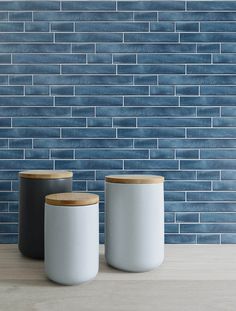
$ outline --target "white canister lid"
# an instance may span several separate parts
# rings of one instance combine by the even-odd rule
[[[99,201],[99,196],[95,194],[91,193],[75,192],[70,192],[66,193],[60,193],[47,195],[45,198],[45,202],[50,205],[63,206],[83,206],[97,204]]]
[[[132,184],[153,184],[162,183],[164,182],[164,178],[163,176],[151,175],[111,175],[105,177],[106,182],[113,183]]]

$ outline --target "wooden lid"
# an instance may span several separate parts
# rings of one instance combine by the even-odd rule
[[[90,193],[74,192],[69,192],[67,193],[50,194],[45,197],[45,202],[50,205],[63,206],[80,206],[91,205],[95,204],[99,202],[99,196],[95,194]]]
[[[114,183],[133,184],[152,184],[163,183],[164,181],[164,177],[155,175],[111,175],[105,177],[106,182]]]
[[[73,175],[73,173],[69,171],[55,170],[33,170],[29,171],[25,171],[19,172],[19,176],[24,178],[35,179],[56,179],[71,178]]]

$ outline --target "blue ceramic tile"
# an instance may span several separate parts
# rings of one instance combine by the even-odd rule
[[[196,235],[190,234],[185,235],[183,234],[165,234],[165,243],[168,244],[196,244]]]
[[[236,213],[201,213],[200,219],[202,223],[206,222],[207,223],[235,223],[236,221]]]
[[[236,242],[236,234],[222,234],[221,237],[221,243],[224,244],[235,244]]]
[[[51,95],[63,95],[65,96],[74,95],[74,87],[72,86],[65,86],[61,85],[63,86],[51,86]],[[38,87],[48,87],[46,86],[35,86]],[[66,99],[63,96],[64,100]]]
[[[208,170],[204,171],[198,171],[197,174],[197,179],[200,180],[219,180],[220,178],[220,172],[218,171],[211,171]]]
[[[139,54],[138,57],[138,63],[142,64],[154,64],[158,63],[165,64],[171,63],[178,64],[199,63],[210,63],[211,61],[211,55],[207,54],[157,54]]]
[[[127,169],[177,169],[178,167],[178,161],[174,160],[161,160],[157,159],[159,160],[145,160],[147,161],[141,160],[125,160],[124,164],[124,168]]]
[[[113,126],[116,127],[136,127],[136,118],[113,118]]]
[[[113,150],[115,149],[109,150],[104,149],[102,150],[91,150],[93,151],[89,150],[76,150],[75,157],[77,159],[127,159],[148,159],[149,155],[149,154],[148,150],[123,150],[125,149],[119,150]]]
[[[86,125],[86,119],[84,118],[62,118],[64,117],[56,118],[52,117],[46,118],[48,117],[40,118],[31,117],[29,118],[25,118],[19,117],[21,118],[15,117],[17,118],[13,118],[12,122],[14,127],[30,127],[34,126],[41,127],[85,127]]]
[[[176,31],[181,32],[198,32],[199,30],[199,23],[185,22],[177,22],[176,25]],[[205,31],[203,30],[202,29],[202,23],[201,25],[201,31]]]
[[[197,202],[199,203],[193,202],[169,202],[165,204],[165,210],[168,212],[234,212],[236,211],[236,207],[234,203],[225,202],[221,203],[217,202]]]
[[[13,55],[13,63],[24,64],[29,64],[40,63],[50,64],[57,63],[55,64],[68,63],[84,63],[86,62],[86,58],[84,54],[16,54],[18,55]]]
[[[152,106],[178,106],[178,99],[177,97],[173,97],[167,96],[166,97],[160,96],[148,96],[144,97],[140,96],[136,97],[137,96],[133,96],[131,97],[125,97],[124,100],[124,105],[127,106],[132,106],[136,107],[137,106],[145,106],[143,107]],[[172,92],[173,94],[173,87],[171,86],[158,86],[156,87],[151,87],[151,91],[152,95],[171,95]]]
[[[0,69],[2,74],[34,74],[53,73],[60,73],[60,67],[57,65],[0,65]]]
[[[25,42],[53,42],[53,38],[52,34],[48,33],[0,33],[0,42],[20,42],[18,43]]]
[[[119,138],[140,138],[144,137],[151,138],[155,138],[172,137],[181,138],[185,136],[185,132],[184,129],[176,128],[166,129],[160,129],[154,128],[150,129],[144,128],[146,129],[142,129],[138,128],[140,129],[118,129],[117,132]],[[0,132],[1,134],[1,130],[0,128]]]
[[[181,224],[180,227],[180,232],[183,233],[221,233],[219,232],[226,233],[235,233],[236,231],[236,224]]]
[[[83,138],[87,137],[88,138],[99,138],[97,137],[104,138],[109,138],[116,137],[115,133],[116,135],[115,129],[105,129],[107,128],[99,129],[88,128],[86,129],[76,129],[72,128],[74,129],[62,129],[62,134],[61,134],[63,138],[75,138],[73,137]],[[0,130],[1,132],[1,128]]]
[[[25,88],[25,94],[28,95],[49,95],[49,87],[47,86],[31,86],[27,85]]]
[[[83,169],[109,169],[121,169],[123,165],[122,164],[122,160],[109,160],[111,161],[103,160],[97,160],[92,159],[94,160],[74,160],[76,161],[70,160],[56,160],[55,165],[56,169],[76,169],[79,167],[83,167]],[[0,168],[1,166],[1,159],[0,161]]]
[[[199,154],[198,150],[186,150],[182,149],[184,150],[176,150],[176,158],[179,159],[195,159],[199,158]]]
[[[87,75],[38,75],[34,77],[34,84],[39,85],[46,85],[50,84],[55,85],[80,85],[75,87],[76,91],[76,95],[93,95],[93,91],[96,95],[100,88],[103,93],[99,95],[112,95],[113,92],[112,89],[116,90],[123,88],[122,95],[127,87],[127,93],[130,89],[131,95],[136,93],[140,94],[144,89],[148,94],[148,87],[130,87],[126,85],[131,85],[133,80],[132,76],[120,75],[115,75],[111,76],[107,75],[100,75],[98,80],[97,76]],[[105,84],[112,85],[124,85],[123,87],[118,86],[110,87],[99,87],[95,85],[107,85]],[[103,89],[107,89],[108,94],[106,94],[106,90],[102,91]],[[82,85],[92,85],[88,87]],[[114,94],[119,95],[115,91]]]
[[[55,36],[55,41],[58,42],[122,42],[122,39],[123,35],[119,33],[71,33],[56,33]],[[0,42],[1,40],[1,35],[0,37]]]
[[[196,49],[196,45],[194,44],[160,44],[162,43],[157,44],[153,43],[154,44],[146,44],[148,43],[142,44],[112,44],[114,43],[106,44],[98,43],[97,46],[97,52],[102,53],[192,53],[190,52],[195,53]]]
[[[194,85],[198,84],[203,85],[211,85],[218,84],[227,85],[236,84],[236,76],[234,75],[182,75],[170,75],[166,74],[168,75],[161,75],[159,78],[159,84],[168,85],[173,84]]]
[[[157,148],[157,139],[135,139],[134,142],[134,147],[137,148]]]
[[[87,123],[88,127],[111,127],[112,125],[112,118],[87,118]]]
[[[72,52],[75,53],[94,53],[95,51],[95,44],[88,44],[90,43],[86,44],[87,43],[81,44],[74,44],[73,42],[72,47]]]
[[[232,170],[228,171],[222,171],[221,173],[222,177],[221,175],[222,180],[235,180],[236,178],[236,174],[235,176],[236,171]]]
[[[49,32],[49,23],[41,22],[26,22],[25,25],[25,31],[28,32]]]
[[[212,149],[208,150],[201,150],[201,158],[204,159],[235,159],[236,157],[236,150],[232,149]]]
[[[0,237],[0,243],[3,244],[17,244],[18,242],[18,234],[11,233],[7,234],[9,233],[3,234],[1,232]]]
[[[170,191],[192,191],[211,190],[211,184],[210,182],[188,181],[187,182],[181,181],[167,181],[165,184],[165,190]]]
[[[191,74],[228,74],[234,74],[235,72],[236,66],[234,65],[208,65],[210,66],[204,65],[188,65],[187,70],[188,73]],[[222,61],[225,63],[227,63],[227,61]]]
[[[202,22],[201,25],[201,32],[235,32],[236,28],[236,26],[234,22]]]
[[[165,213],[165,223],[171,223],[175,221],[175,214],[173,213]]]
[[[182,117],[177,118],[173,117],[171,118],[167,118],[159,117],[161,118],[156,117],[150,118],[144,118],[140,117],[138,120],[138,126],[141,127],[156,127],[154,126],[161,127],[209,127],[211,126],[211,122],[210,118],[190,118],[192,117],[184,118],[180,118]]]
[[[199,214],[197,213],[176,213],[176,222],[179,223],[190,223],[199,222]]]
[[[234,86],[201,86],[200,91],[202,95],[236,95],[236,87]],[[227,100],[228,96],[227,98],[223,97],[220,98],[223,100]],[[229,66],[225,66],[224,64],[224,67],[235,67],[231,65]],[[231,97],[231,101],[232,101],[234,97]],[[214,98],[217,100],[218,96]]]
[[[84,11],[89,10],[94,11],[98,10],[99,11],[114,10],[116,9],[116,5],[115,1],[62,1],[62,10],[66,10],[71,11],[75,10],[76,11]]]
[[[170,10],[172,11],[185,10],[185,6],[184,2],[180,1],[118,1],[118,10],[122,10],[129,11],[129,10],[133,11],[166,11]]]
[[[148,95],[148,86],[112,86],[108,85],[110,86],[76,86],[76,95],[99,95],[97,96],[104,95]],[[109,80],[110,82],[119,80],[114,77],[115,79],[111,80],[110,81],[108,75],[106,78],[108,83]],[[128,76],[126,81],[130,80]],[[104,83],[101,84],[105,84],[105,81]]]
[[[70,52],[71,48],[71,44],[49,44],[43,43],[33,44],[29,43],[23,44],[16,44],[12,43],[8,44],[4,44],[0,45],[0,52],[3,53],[66,53]]]
[[[87,57],[87,62],[90,63],[107,64],[112,63],[112,55],[110,54],[88,54]]]
[[[66,140],[58,139],[59,140],[54,139],[50,140],[51,139],[44,140],[46,139],[35,139],[34,142],[34,147],[37,148],[67,148],[65,149],[72,148],[132,148],[133,144],[133,143],[132,139],[120,140],[122,139],[64,139]]]
[[[164,117],[170,116],[177,117],[175,116],[184,117],[182,116],[190,117],[195,116],[196,111],[194,108],[184,107],[186,108],[176,107],[126,107],[125,109],[121,107],[111,107],[108,109],[104,107],[97,107],[97,116],[112,116],[116,115],[116,117],[161,117],[159,116]]]
[[[6,10],[7,11],[21,11],[19,10],[25,11],[41,10],[40,11],[58,10],[60,9],[60,5],[59,1],[1,1],[0,4],[0,10],[2,11]]]
[[[236,20],[236,16],[234,12],[159,12],[159,20],[162,21],[194,21],[192,22],[199,21],[234,21]],[[201,1],[200,4],[202,3]]]
[[[124,38],[124,42],[178,42],[178,35],[174,33],[125,33]],[[233,40],[233,35],[232,37],[232,42]],[[110,41],[115,41],[111,39]],[[1,36],[0,38],[1,40]]]
[[[52,106],[53,104],[53,99],[49,97],[34,96],[22,97],[12,96],[10,97],[0,97],[0,106]],[[10,113],[10,108],[9,110],[9,115]],[[17,86],[16,89],[17,91]]]
[[[74,158],[74,154],[73,150],[51,150],[51,158],[54,159],[72,159]]]
[[[1,32],[23,32],[24,30],[24,25],[21,21],[21,23],[15,23],[17,22],[12,23],[8,22],[0,22],[0,28]],[[0,3],[1,5],[1,1]]]
[[[184,66],[178,65],[118,65],[118,74],[170,74],[172,73],[181,74],[185,72]]]
[[[236,147],[236,140],[234,139],[178,139],[178,140],[168,138],[170,139],[160,139],[159,142],[159,147],[164,148],[185,148],[189,149],[198,148],[196,149],[203,148],[232,148]],[[215,166],[216,170],[219,163],[211,166]],[[207,164],[202,166],[207,166],[211,161],[205,163]],[[206,161],[199,161],[200,163],[204,163]],[[204,168],[208,170],[208,167]],[[186,162],[186,166],[187,164],[189,162]],[[188,166],[191,166],[191,162],[190,165]],[[213,167],[210,168],[213,169]]]
[[[87,64],[85,65],[62,65],[62,73],[65,74],[114,74],[116,73],[116,69],[114,65],[102,65],[104,66],[93,64]],[[110,61],[110,56],[109,59]]]
[[[231,202],[235,201],[236,197],[235,192],[231,192],[227,191],[225,192],[221,191],[217,192],[216,191],[212,192],[189,192],[187,196],[187,200],[190,201],[197,201],[201,202],[208,201],[229,201],[227,202],[233,201]]]
[[[200,53],[219,53],[220,51],[220,44],[204,43],[201,43],[197,44],[197,52]]]
[[[220,244],[220,234],[198,234],[197,237],[197,243],[200,244]]]
[[[150,158],[153,159],[174,159],[174,150],[169,150],[167,149],[163,150],[159,149],[157,150],[150,150]]]
[[[106,97],[104,96],[94,97],[85,96],[81,97],[77,96],[71,97],[65,97],[61,96],[63,97],[56,97],[55,100],[56,106],[68,106],[66,105],[73,106],[122,106],[123,102],[123,101],[122,97],[110,97],[112,96]]]
[[[33,16],[32,12],[9,12],[9,21],[32,21],[32,14]],[[45,14],[44,12],[43,14]]]
[[[192,138],[206,138],[204,137],[213,138],[234,138],[236,134],[236,129],[232,128],[220,129],[222,128],[214,128],[210,129],[188,129],[187,132],[187,137]]]
[[[148,23],[140,22],[142,23],[135,22],[137,23],[129,22],[122,22],[124,23],[117,22],[89,22],[87,23],[85,22],[81,23],[76,23],[75,31],[78,32],[148,32],[149,30],[149,25]]]
[[[232,11],[236,10],[236,3],[232,1],[206,1],[202,2],[196,1],[189,1],[187,4],[187,10],[194,11],[205,11],[203,10],[210,11],[224,11],[224,10],[228,11]]]
[[[150,25],[150,30],[153,32],[174,32],[175,28],[175,27],[174,23],[170,22],[151,22]]]
[[[147,12],[137,11],[139,12],[134,12],[134,21],[157,21],[157,12],[153,11],[155,12]]]
[[[76,21],[108,21],[132,21],[133,19],[133,13],[131,12],[98,12],[85,12],[75,12],[71,11],[73,12],[47,12],[47,14],[44,13],[46,12],[34,12],[34,20],[37,21]]]

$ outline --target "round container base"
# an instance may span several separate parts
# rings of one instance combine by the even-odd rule
[[[130,268],[126,266],[126,267],[122,265],[110,263],[107,259],[106,261],[109,266],[117,270],[119,270],[127,272],[136,273],[140,273],[147,272],[153,270],[157,268],[163,263],[164,259],[164,257],[161,261],[153,265],[138,267],[135,268],[135,267]]]
[[[80,285],[84,283],[88,283],[95,279],[97,274],[93,276],[88,279],[75,281],[72,282],[59,280],[54,278],[47,275],[48,280],[49,280],[54,283],[64,286],[73,286]]]

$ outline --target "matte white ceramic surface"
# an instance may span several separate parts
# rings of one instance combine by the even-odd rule
[[[98,271],[99,261],[99,215],[98,204],[83,206],[57,206],[45,204],[45,270],[48,278],[56,282],[66,285],[70,285],[82,283],[92,279],[95,277]]]
[[[157,267],[163,262],[164,256],[164,206],[163,183],[153,184],[126,184],[106,182],[105,230],[105,256],[108,264],[119,269],[128,271],[137,272],[147,271]]]

